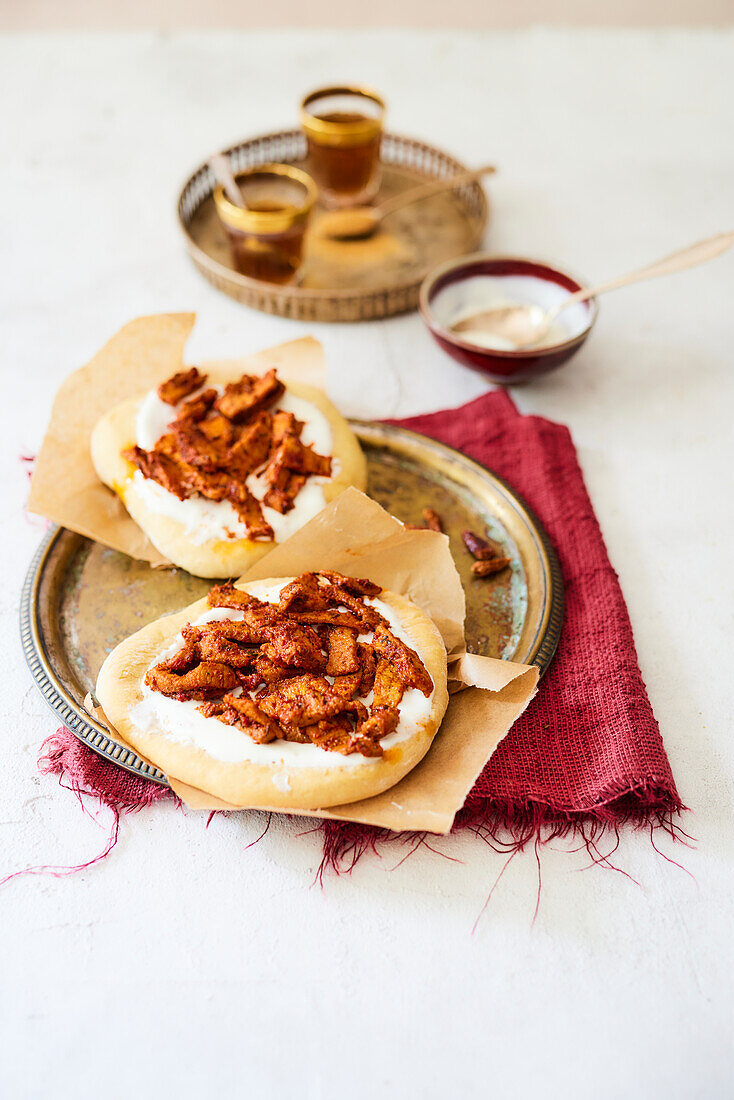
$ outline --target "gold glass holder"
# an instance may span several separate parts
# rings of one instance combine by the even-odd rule
[[[351,85],[325,87],[314,91],[305,96],[301,104],[300,121],[306,136],[318,144],[336,147],[351,147],[365,144],[379,135],[382,130],[386,108],[385,102],[379,94],[366,86]],[[314,102],[332,96],[351,96],[368,100],[379,108],[376,117],[365,117],[354,120],[332,120],[323,118],[311,112],[310,107]]]

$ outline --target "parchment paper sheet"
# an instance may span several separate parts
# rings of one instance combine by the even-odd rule
[[[463,626],[465,606],[464,594],[446,536],[435,532],[408,530],[378,504],[355,489],[348,489],[311,521],[252,568],[241,580],[295,575],[308,570],[329,569],[368,578],[411,599],[432,618],[440,630],[449,655],[450,701],[444,720],[428,754],[413,771],[387,792],[355,803],[311,811],[275,811],[361,822],[398,830],[422,830],[445,834],[489,757],[536,692],[538,668],[465,653]],[[200,809],[244,809],[233,806],[169,777],[173,789],[189,807]]]
[[[100,482],[90,459],[90,435],[96,423],[113,405],[148,391],[182,368],[185,343],[194,325],[195,313],[140,317],[124,326],[85,366],[72,373],[61,385],[53,405],[50,423],[35,465],[28,505],[30,511],[132,557],[158,566],[170,564],[155,548],[127,512],[119,497]],[[230,371],[235,378],[245,372],[259,374],[275,366],[281,376],[324,389],[326,380],[322,346],[314,338],[303,338],[245,357],[196,364],[204,371],[217,369]]]
[[[441,632],[449,658],[450,704],[428,755],[409,775],[383,794],[351,804],[296,814],[361,822],[396,830],[450,831],[454,817],[491,754],[537,691],[538,669],[464,653],[464,593],[445,536],[432,531],[410,531],[362,493],[350,488],[287,541],[278,545],[245,575],[244,580],[293,575],[325,568],[366,577],[412,600],[432,618]],[[96,421],[115,404],[149,390],[182,367],[184,347],[196,317],[192,313],[141,317],[125,326],[87,365],[71,375],[59,389],[32,482],[29,509],[87,537],[157,566],[167,564],[131,519],[117,496],[99,482],[90,459],[89,438]],[[197,364],[203,369],[231,369],[232,374],[261,373],[274,365],[282,376],[324,388],[325,374],[321,344],[307,337],[240,359]],[[193,809],[246,809],[234,807],[169,777],[173,790]],[[123,743],[102,712],[88,699],[88,709]]]

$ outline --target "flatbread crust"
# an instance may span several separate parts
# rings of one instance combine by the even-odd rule
[[[143,731],[131,721],[130,714],[143,697],[141,687],[146,670],[188,622],[195,620],[207,610],[206,597],[175,614],[158,619],[119,644],[106,659],[97,678],[96,695],[110,721],[128,743],[167,774],[236,806],[281,809],[317,809],[370,797],[390,788],[415,767],[427,752],[443,718],[448,702],[445,649],[438,629],[425,613],[401,596],[384,590],[379,598],[396,612],[413,648],[418,652],[435,685],[428,718],[410,737],[387,749],[381,758],[360,758],[360,763],[342,764],[343,756],[323,750],[329,767],[305,766],[277,762],[266,764],[222,762],[198,746],[178,741],[159,730]],[[246,592],[294,579],[288,578],[236,584]]]
[[[119,403],[97,422],[91,437],[91,456],[96,472],[103,482],[120,496],[129,514],[159,551],[174,564],[197,576],[212,578],[241,576],[273,548],[275,542],[248,540],[210,540],[200,544],[192,543],[181,523],[171,517],[152,512],[141,497],[133,480],[135,468],[120,452],[136,443],[135,420],[143,396]],[[339,461],[339,471],[322,485],[326,504],[350,486],[365,490],[367,481],[366,461],[358,442],[347,422],[320,389],[286,380],[286,390],[314,405],[328,419],[332,433],[332,456]],[[224,385],[240,376],[209,369],[207,382]]]

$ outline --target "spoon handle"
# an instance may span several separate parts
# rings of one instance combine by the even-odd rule
[[[208,165],[215,177],[224,190],[227,198],[235,205],[245,209],[245,204],[239,187],[231,170],[228,158],[223,153],[216,153],[209,158]]]
[[[726,232],[708,238],[675,252],[660,260],[627,274],[597,285],[574,293],[548,310],[546,316],[550,321],[570,305],[584,301],[601,293],[622,287],[637,282],[675,273],[705,262],[718,256],[734,244],[734,232]]]
[[[464,171],[446,178],[422,184],[382,202],[377,207],[381,216],[392,212],[414,202],[441,192],[469,183],[476,181],[485,175],[496,172],[496,168],[490,164],[477,169]]]

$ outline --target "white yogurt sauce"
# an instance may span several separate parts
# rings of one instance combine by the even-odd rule
[[[198,494],[183,501],[137,469],[132,478],[136,494],[151,512],[168,516],[182,524],[190,541],[197,545],[212,540],[235,540],[247,538],[247,530],[229,501],[212,501]],[[322,486],[330,479],[311,476],[296,497],[293,509],[284,515],[269,507],[262,505],[263,516],[273,529],[275,542],[282,542],[321,511],[326,504]],[[286,390],[271,411],[285,410],[304,423],[301,438],[304,445],[313,445],[317,453],[330,456],[332,449],[332,432],[328,419],[311,402],[293,395]],[[175,419],[180,405],[175,407],[162,401],[153,389],[142,401],[136,417],[136,443],[145,450],[151,450],[168,429],[168,425]],[[268,487],[264,478],[252,475],[247,480],[247,487],[260,502]],[[332,477],[339,472],[339,461],[332,457]],[[220,393],[224,386],[214,386]]]
[[[571,292],[554,282],[533,276],[515,275],[477,275],[448,285],[439,291],[431,303],[431,311],[436,321],[445,329],[483,310],[518,305],[536,305],[545,310],[567,298]],[[535,347],[547,347],[562,343],[579,335],[587,329],[591,319],[589,303],[577,303],[566,310],[555,319],[547,333]],[[512,342],[494,334],[473,332],[461,334],[461,339],[476,346],[505,351],[517,350]]]
[[[157,731],[177,742],[198,747],[217,760],[229,763],[249,762],[264,765],[292,765],[300,767],[354,767],[368,759],[357,752],[346,756],[313,745],[278,740],[264,744],[256,744],[248,734],[213,717],[207,718],[196,709],[202,703],[195,701],[180,701],[166,697],[141,684],[143,699],[130,713],[130,720],[143,732]],[[399,706],[399,721],[395,732],[381,739],[381,745],[386,749],[408,738],[424,725],[430,713],[433,695],[427,698],[414,687],[406,691]],[[393,633],[423,656],[413,640],[408,636],[395,612],[378,598],[364,601],[376,608],[388,621]],[[285,582],[271,586],[260,582],[247,586],[254,596],[266,602],[276,603]],[[242,618],[242,612],[232,609],[210,609],[195,620],[193,625],[201,625],[208,622]],[[171,656],[181,648],[183,641],[180,633],[154,660],[150,667]],[[369,705],[371,694],[362,701]],[[287,774],[281,780],[287,783]]]

